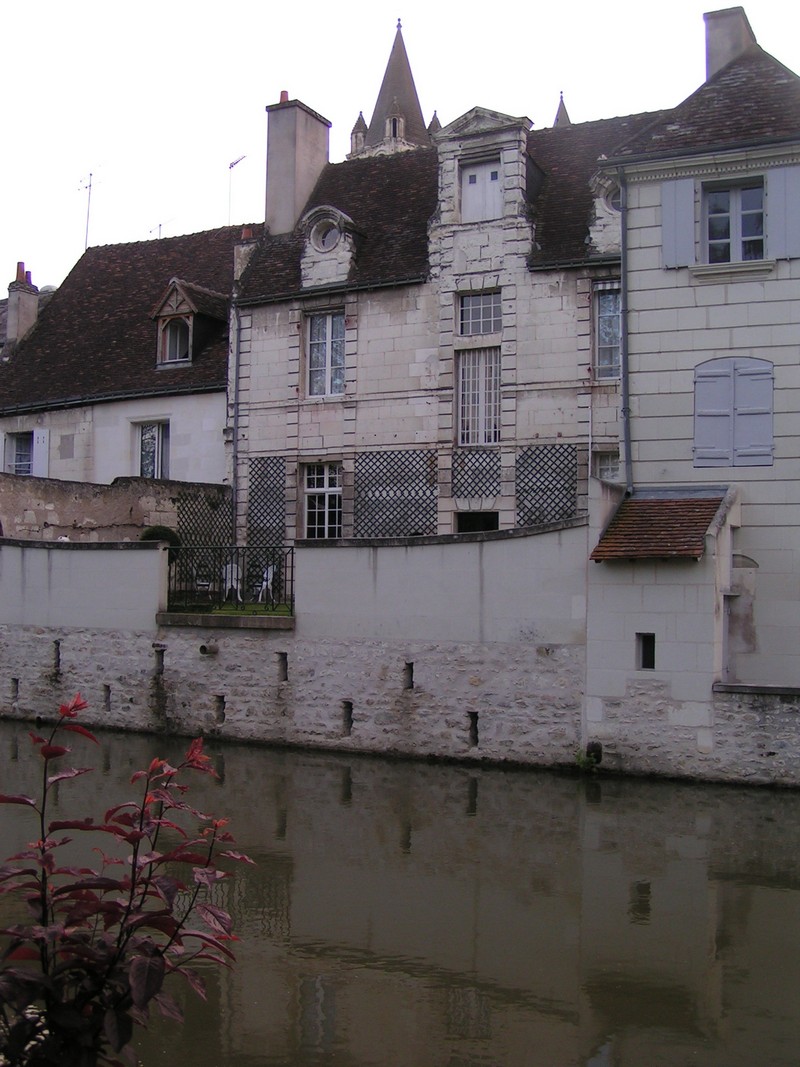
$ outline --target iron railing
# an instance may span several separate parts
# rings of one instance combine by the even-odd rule
[[[212,611],[241,611],[249,613],[294,614],[294,549],[277,546],[183,546],[170,549],[168,603],[170,611],[206,613]]]

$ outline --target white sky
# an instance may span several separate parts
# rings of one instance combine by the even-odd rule
[[[94,245],[172,236],[225,225],[231,223],[263,221],[267,106],[285,89],[331,121],[331,160],[343,160],[359,109],[369,123],[399,18],[426,123],[436,108],[443,126],[477,104],[532,119],[536,127],[551,126],[562,90],[573,123],[676,105],[704,81],[704,12],[725,6],[712,0],[616,0],[611,5],[579,0],[518,5],[420,0],[294,0],[230,0],[226,5],[202,0],[40,0],[4,6],[0,91],[4,109],[0,179],[0,291],[14,278],[17,260],[24,260],[38,286],[60,283],[84,250],[89,173],[93,173],[89,242]],[[751,0],[745,9],[760,45],[800,73],[800,4],[795,0]],[[231,172],[229,162],[245,157]]]

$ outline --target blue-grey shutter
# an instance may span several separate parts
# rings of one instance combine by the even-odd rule
[[[35,476],[40,477],[48,477],[49,469],[49,429],[35,429],[33,433],[31,474]]]
[[[689,265],[695,263],[695,235],[694,212],[695,189],[693,178],[662,181],[661,188],[662,249],[663,267],[670,268]]]
[[[767,236],[766,257],[772,259],[800,258],[800,166],[775,167],[768,171],[766,181],[766,232]]]
[[[733,465],[733,361],[729,359],[717,359],[699,365],[695,370],[694,466],[699,467]]]
[[[734,465],[740,466],[761,465],[771,465],[773,461],[773,367],[769,361],[747,358],[734,360],[734,394],[733,443]]]

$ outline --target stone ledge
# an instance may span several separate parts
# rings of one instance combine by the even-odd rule
[[[242,630],[295,630],[295,618],[291,616],[224,615],[212,613],[157,612],[156,621],[159,626],[187,627]]]
[[[714,693],[736,693],[771,696],[788,696],[800,699],[800,687],[782,686],[766,684],[731,684],[718,682],[713,684],[712,689]]]

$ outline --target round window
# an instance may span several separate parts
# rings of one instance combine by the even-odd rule
[[[619,185],[614,185],[605,197],[605,201],[608,207],[615,212],[619,212],[621,209],[621,193]]]
[[[324,252],[332,250],[338,243],[341,235],[339,228],[333,220],[325,219],[316,224],[312,230],[311,239],[314,246],[318,251]]]

